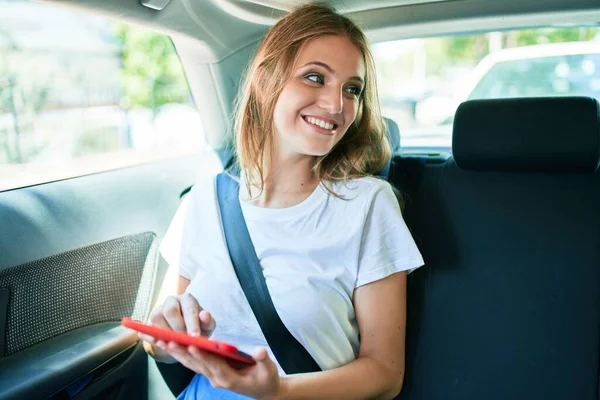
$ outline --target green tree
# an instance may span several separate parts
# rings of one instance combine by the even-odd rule
[[[593,39],[600,31],[598,28],[584,27],[579,28],[554,28],[532,29],[516,31],[511,31],[504,33],[504,47],[517,47],[540,44],[551,43],[586,41]]]
[[[141,107],[152,109],[155,116],[160,106],[170,103],[188,102],[190,98],[189,88],[178,57],[171,40],[168,36],[142,29],[117,23],[114,26],[115,37],[122,43],[122,71],[124,107],[129,108]]]
[[[483,34],[477,35],[465,35],[448,37],[430,38],[425,41],[425,47],[428,62],[427,69],[428,74],[439,74],[442,69],[452,65],[456,66],[463,65],[474,65],[482,59],[489,52],[487,35]]]

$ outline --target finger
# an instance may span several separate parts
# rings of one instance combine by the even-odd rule
[[[268,353],[266,349],[263,347],[262,347],[258,349],[252,354],[252,356],[256,362],[262,362],[268,359],[269,359]]]
[[[156,339],[152,336],[146,334],[140,333],[138,333],[138,338],[144,341],[154,345],[156,344]]]
[[[186,332],[186,327],[185,322],[182,315],[181,305],[178,298],[173,296],[169,296],[165,301],[162,306],[162,312],[164,316],[171,329],[178,331]]]
[[[179,359],[184,360],[189,363],[193,361],[193,357],[187,350],[187,348],[182,346],[175,342],[165,342],[164,345],[164,350],[171,355]]]
[[[200,349],[194,346],[188,346],[187,350],[192,357],[197,360],[197,362],[201,364],[209,371],[211,376],[219,372],[218,364],[223,360],[219,357],[215,356],[209,352],[200,350]]]
[[[178,344],[177,342],[170,341],[165,343],[165,347],[169,352],[169,353],[182,355],[183,356],[187,355],[187,351],[186,348]]]
[[[238,381],[240,377],[237,371],[230,366],[227,361],[220,357],[205,351],[200,350],[196,348],[189,349],[190,354],[200,361],[205,368],[209,371],[210,379],[214,386],[224,388],[231,390]]]
[[[205,337],[210,337],[216,328],[216,320],[213,318],[211,313],[205,310],[201,310],[199,314],[200,324],[202,335],[207,336]]]
[[[252,356],[257,363],[257,365],[262,365],[262,367],[267,369],[268,370],[277,368],[275,364],[271,358],[270,358],[266,348],[262,347],[258,349],[252,354]]]
[[[212,375],[211,372],[200,358],[196,358],[194,355],[189,352],[189,348],[193,346],[186,347],[180,345],[175,342],[170,342],[165,344],[165,351],[183,365],[192,370],[205,376],[210,379]]]
[[[194,359],[192,355],[180,349],[175,346],[167,345],[165,348],[165,352],[166,352],[177,361],[181,364],[187,368],[203,375],[207,376],[208,372],[201,363]]]
[[[197,300],[193,296],[188,293],[183,295],[179,297],[179,300],[183,317],[185,322],[186,328],[187,333],[191,335],[200,335],[200,323],[199,314],[202,309],[201,308]]]
[[[157,326],[169,329],[173,329],[171,327],[165,318],[163,313],[163,309],[162,305],[153,310],[150,315],[149,321],[151,325]]]
[[[204,372],[202,374],[206,376],[209,380],[212,376],[212,372],[208,369],[206,362],[206,361],[203,357],[200,350],[197,347],[193,346],[188,346],[187,349],[189,355],[194,359],[194,363],[200,367]]]

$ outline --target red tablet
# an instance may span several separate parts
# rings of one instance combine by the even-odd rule
[[[121,322],[123,326],[148,335],[166,342],[173,341],[186,346],[194,346],[202,350],[216,354],[226,358],[230,365],[235,368],[241,368],[253,365],[257,362],[249,355],[239,350],[234,346],[220,341],[212,340],[202,336],[191,336],[186,333],[149,325],[124,317]]]

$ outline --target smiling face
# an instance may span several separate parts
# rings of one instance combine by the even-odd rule
[[[344,36],[320,36],[308,42],[301,48],[289,79],[284,86],[275,106],[273,116],[275,139],[275,147],[280,156],[322,156],[328,153],[343,136],[356,118],[359,108],[361,94],[364,86],[365,68],[362,53]]]

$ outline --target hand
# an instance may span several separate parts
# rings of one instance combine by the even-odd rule
[[[261,348],[252,356],[258,364],[239,370],[232,368],[225,359],[192,346],[182,346],[175,342],[168,342],[158,341],[157,346],[167,353],[187,368],[203,375],[208,379],[213,387],[226,389],[252,398],[269,400],[278,398],[281,384],[276,364],[268,357],[266,349]]]
[[[170,296],[159,306],[152,311],[149,321],[151,325],[188,333],[190,335],[211,337],[210,336],[216,327],[216,322],[210,313],[201,307],[195,297],[188,293],[177,296]],[[158,341],[153,337],[139,332],[138,337],[155,347]]]

